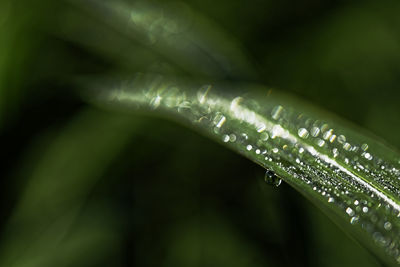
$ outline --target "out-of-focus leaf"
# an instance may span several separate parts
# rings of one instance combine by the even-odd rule
[[[92,109],[85,110],[47,144],[42,144],[33,150],[25,163],[21,165],[22,176],[28,177],[21,194],[21,197],[10,220],[2,243],[0,261],[0,266],[55,266],[54,263],[65,257],[66,249],[71,245],[65,245],[63,241],[73,242],[69,236],[71,230],[76,223],[80,210],[93,186],[113,160],[124,148],[132,136],[133,131],[138,128],[140,122],[134,121],[126,116],[118,116]],[[89,245],[93,243],[91,239],[101,238],[103,230],[105,236],[113,236],[106,227],[113,219],[98,221],[95,228],[78,237],[83,240]],[[24,165],[33,167],[24,169]],[[100,231],[96,233],[92,231]]]
[[[141,61],[147,61],[150,67],[156,63],[168,63],[178,67],[181,72],[192,75],[209,77],[240,78],[248,79],[255,76],[255,71],[237,41],[222,30],[214,23],[197,12],[184,2],[172,1],[161,2],[157,1],[115,1],[111,2],[93,1],[70,1],[76,8],[70,14],[90,23],[94,27],[90,27],[89,31],[85,31],[86,27],[75,23],[71,25],[70,20],[60,20],[60,26],[63,30],[64,37],[113,54],[120,53],[115,51],[116,46],[122,46],[123,52],[119,59],[133,59],[129,64],[137,65],[137,57]],[[109,38],[119,32],[119,37],[111,39]],[[79,16],[79,11],[84,12],[85,16]],[[107,32],[107,28],[113,31],[108,31],[108,35],[101,34]],[[143,53],[150,55],[147,60]],[[98,21],[95,25],[96,17]]]

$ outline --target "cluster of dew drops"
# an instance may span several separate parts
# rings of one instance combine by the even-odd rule
[[[306,185],[301,187],[333,209],[355,227],[359,227],[370,234],[374,242],[400,263],[400,210],[381,198],[373,189],[377,187],[397,197],[400,197],[400,161],[386,160],[383,155],[377,155],[369,145],[351,132],[344,133],[332,123],[313,118],[292,108],[283,106],[271,100],[261,104],[254,100],[237,97],[226,100],[210,93],[212,85],[204,85],[191,95],[174,88],[173,94],[157,92],[151,96],[148,102],[154,108],[161,106],[178,113],[199,127],[246,156],[267,168],[265,180],[269,185],[279,186],[282,180],[271,170],[278,170],[292,178],[294,183]],[[354,176],[366,177],[375,183],[372,187],[361,183]],[[237,114],[231,110],[239,105],[246,108],[244,114]]]

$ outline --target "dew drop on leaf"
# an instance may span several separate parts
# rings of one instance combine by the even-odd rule
[[[277,187],[281,184],[282,180],[282,179],[277,176],[273,171],[269,170],[267,170],[265,174],[265,175],[264,179],[267,184],[273,186]]]

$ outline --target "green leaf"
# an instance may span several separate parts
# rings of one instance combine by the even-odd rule
[[[399,239],[400,235],[400,155],[394,150],[356,127],[332,115],[311,107],[297,99],[254,85],[207,84],[182,81],[175,77],[169,79],[162,76],[138,74],[135,78],[129,81],[110,83],[105,82],[92,84],[91,101],[118,108],[122,107],[135,110],[151,110],[162,116],[166,115],[200,131],[274,173],[295,188],[323,210],[348,232],[383,261],[391,264],[400,263]]]

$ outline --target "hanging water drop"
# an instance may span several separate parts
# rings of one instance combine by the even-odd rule
[[[273,171],[269,170],[267,170],[265,174],[265,175],[264,179],[267,184],[277,187],[281,184],[282,180],[282,179],[277,176]]]

